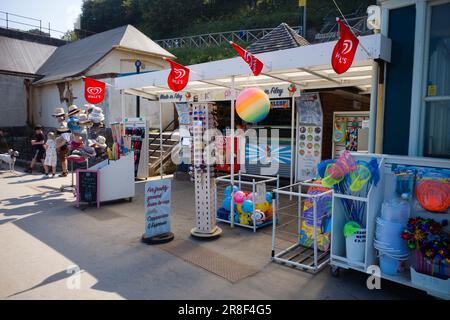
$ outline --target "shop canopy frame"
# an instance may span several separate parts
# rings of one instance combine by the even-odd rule
[[[258,76],[253,76],[247,64],[239,57],[187,66],[191,70],[189,83],[184,90],[177,95],[168,88],[167,79],[171,69],[130,75],[115,78],[115,87],[123,94],[139,96],[152,100],[159,101],[160,111],[160,133],[162,137],[162,102],[181,102],[187,92],[199,96],[198,101],[217,100],[231,100],[231,159],[234,159],[235,101],[239,91],[249,87],[261,87],[289,85],[294,84],[304,90],[314,90],[332,88],[355,87],[359,89],[360,93],[371,94],[370,113],[371,119],[369,137],[370,152],[373,152],[375,137],[375,118],[377,113],[378,97],[378,60],[390,62],[391,54],[391,40],[380,33],[371,35],[359,37],[360,43],[355,55],[354,61],[350,69],[343,74],[339,75],[334,72],[331,66],[331,57],[336,41],[315,44],[289,49],[262,53],[255,56],[265,64],[262,73]],[[292,103],[291,142],[291,184],[293,184],[295,152],[294,148],[295,108]],[[209,93],[219,91],[229,91],[230,95],[222,95],[225,98],[209,99]],[[234,166],[231,165],[231,176],[234,177]],[[163,176],[161,155],[160,164],[161,176]],[[124,107],[122,98],[122,113]]]

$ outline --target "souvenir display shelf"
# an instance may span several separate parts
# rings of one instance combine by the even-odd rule
[[[380,171],[380,180],[377,186],[372,186],[367,197],[354,197],[350,195],[341,194],[337,192],[333,192],[332,225],[331,258],[330,261],[332,274],[338,277],[340,268],[347,269],[351,269],[370,274],[372,266],[379,266],[377,251],[374,246],[374,242],[376,227],[376,220],[381,214],[381,210],[383,201],[391,199],[391,195],[395,192],[395,176],[392,170],[396,166],[413,166],[423,168],[427,168],[450,169],[450,161],[445,159],[425,158],[416,158],[403,156],[375,155],[365,155],[357,153],[351,153],[356,160],[361,160],[368,161],[372,158],[376,158],[378,162]],[[367,234],[366,233],[365,256],[363,262],[359,262],[351,261],[346,258],[346,245],[343,230],[345,223],[341,198],[345,198],[357,201],[362,201],[366,202],[365,218]],[[412,269],[398,275],[394,276],[381,273],[381,279],[385,279],[422,290],[433,296],[439,297],[445,299],[450,299],[450,279],[445,280],[417,273]],[[419,210],[412,205],[411,217],[415,217],[420,216],[424,218],[431,218],[439,222],[450,217],[450,213],[439,214],[427,212],[424,210]],[[440,286],[430,285],[431,281],[435,283],[439,282]],[[413,254],[411,252],[408,263],[410,265]],[[412,277],[415,277],[414,281],[412,281]],[[436,289],[441,287],[441,291]]]
[[[321,186],[310,181],[297,183],[273,190],[275,195],[274,204],[272,243],[272,261],[281,264],[300,269],[307,272],[316,273],[328,265],[330,258],[329,232],[322,232],[323,227],[319,226],[326,220],[329,221],[331,214],[331,209],[325,212],[318,210],[319,202],[325,200],[332,201],[333,190]],[[307,222],[312,223],[312,234],[308,237],[303,233],[305,225],[303,222]],[[319,238],[322,234],[328,233],[327,243],[323,242],[319,243]],[[308,188],[315,188],[319,187],[323,189],[313,194],[308,194]],[[306,217],[306,209],[312,213],[312,217]],[[306,202],[310,203],[310,206],[305,206]]]
[[[275,189],[279,188],[279,176],[275,177],[247,174],[239,172],[234,175],[234,184],[239,190],[247,192],[252,195],[252,199],[255,199],[258,184],[264,184],[267,192],[271,192]],[[215,211],[217,215],[219,209],[219,204],[223,202],[224,198],[223,194],[226,188],[227,187],[231,186],[231,175],[228,175],[216,178],[215,205]],[[233,225],[251,229],[255,232],[259,229],[272,224],[272,219],[271,219],[260,224],[257,224],[254,220],[251,225],[249,224],[244,224],[234,221]],[[232,199],[230,215],[234,217],[235,211],[234,205],[235,205],[233,197],[231,197]],[[216,220],[225,223],[232,224],[231,219],[227,219],[219,218],[219,214]],[[252,215],[257,210],[257,206],[254,205]],[[272,205],[273,211],[275,211],[273,203]]]

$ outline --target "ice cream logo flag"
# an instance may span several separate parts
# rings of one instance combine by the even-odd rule
[[[261,72],[264,66],[264,64],[257,58],[252,54],[233,42],[230,42],[230,44],[242,58],[249,66],[255,76],[258,76]]]
[[[105,95],[105,90],[106,84],[103,82],[90,78],[86,78],[84,79],[85,87],[85,98],[87,102],[93,104],[97,104],[101,103],[104,99]]]
[[[171,72],[169,73],[168,80],[168,85],[171,90],[175,92],[177,92],[183,90],[187,85],[189,81],[190,70],[186,67],[175,62],[170,59],[166,58],[165,60],[169,62],[171,67]]]
[[[340,38],[337,43],[333,51],[332,58],[332,66],[334,70],[337,74],[341,74],[347,71],[351,66],[353,62],[356,51],[359,44],[359,41],[349,28],[340,20],[338,21],[340,28]]]

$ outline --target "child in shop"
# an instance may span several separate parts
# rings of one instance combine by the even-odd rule
[[[34,129],[35,131],[34,137],[31,141],[33,153],[33,157],[30,166],[26,171],[28,173],[32,173],[32,171],[36,163],[37,162],[41,162],[43,165],[43,160],[45,156],[45,150],[44,146],[45,142],[44,140],[44,136],[41,125],[36,125]]]
[[[56,173],[57,157],[55,135],[53,132],[49,132],[47,136],[47,141],[45,145],[46,153],[46,154],[44,162],[45,178],[49,176],[49,167],[53,168],[52,169],[52,177],[54,177]]]

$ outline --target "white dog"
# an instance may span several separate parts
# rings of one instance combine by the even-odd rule
[[[4,162],[10,165],[9,166],[10,172],[13,172],[16,160],[19,156],[19,152],[9,148],[8,153],[2,154],[0,154],[0,163]]]

